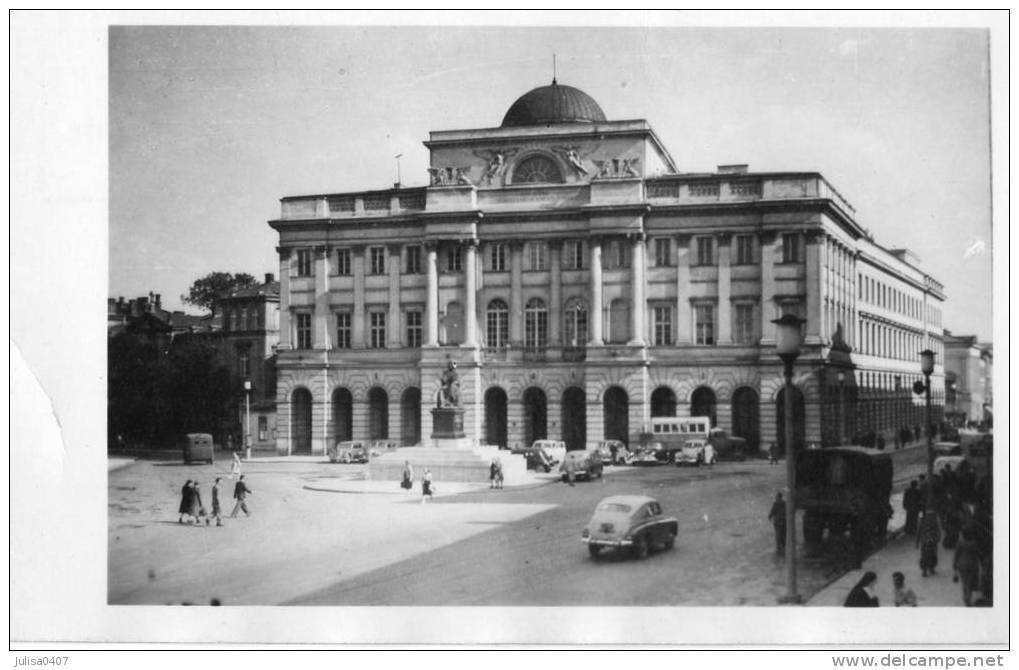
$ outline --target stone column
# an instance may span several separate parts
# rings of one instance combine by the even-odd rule
[[[820,231],[809,231],[806,236],[805,272],[806,282],[806,319],[804,344],[817,344],[821,343],[822,313],[822,308],[820,290],[821,269],[820,264],[820,242],[822,238]]]
[[[761,327],[759,331],[762,335],[759,345],[774,347],[776,343],[775,336],[775,326],[770,322],[776,318],[776,305],[775,301],[776,285],[774,269],[775,263],[775,247],[777,236],[772,232],[765,232],[760,234],[761,266],[761,303],[760,308]]]
[[[401,263],[401,245],[397,244],[388,245],[387,271],[389,280],[388,295],[389,306],[387,320],[387,346],[391,348],[400,348],[402,344],[402,337],[403,331],[401,319],[400,283]]]
[[[602,262],[602,242],[600,237],[592,237],[589,242],[590,248],[590,266],[589,275],[591,286],[590,327],[590,334],[591,338],[589,344],[593,346],[600,346],[604,345],[603,332],[604,317],[603,311]]]
[[[718,237],[718,280],[717,284],[718,298],[718,337],[717,344],[722,345],[732,344],[731,323],[732,306],[731,301],[731,233],[720,233]]]
[[[290,311],[290,262],[291,250],[287,248],[277,247],[280,260],[280,289],[279,326],[279,342],[281,350],[288,350],[292,348],[291,338]]]
[[[522,346],[523,340],[524,312],[522,282],[522,253],[523,243],[519,241],[510,241],[511,259],[510,324],[509,340],[513,347]]]
[[[644,346],[646,342],[646,330],[645,326],[647,307],[645,296],[645,234],[641,232],[630,235],[631,247],[631,338],[628,344],[635,346]]]
[[[314,278],[315,294],[312,341],[314,349],[323,350],[329,348],[329,331],[328,264],[329,246],[315,246]]]
[[[426,273],[427,279],[425,309],[425,328],[424,347],[438,347],[438,279],[437,256],[437,244],[430,240],[426,245]],[[421,424],[424,430],[424,423]]]
[[[691,236],[683,235],[676,237],[677,257],[677,278],[676,343],[680,345],[687,345],[692,343],[692,321],[690,297],[691,293],[690,272]]]
[[[819,250],[821,273],[820,297],[823,308],[820,335],[826,342],[831,341],[833,329],[831,325],[833,318],[833,304],[834,266],[833,261],[834,241],[825,234],[822,238]]]
[[[470,239],[465,242],[466,251],[465,260],[465,287],[464,316],[465,322],[463,347],[473,348],[477,347],[477,327],[478,323],[477,310],[477,258],[478,240]]]
[[[367,347],[366,333],[365,292],[365,268],[366,262],[365,255],[368,249],[364,246],[357,246],[352,248],[353,299],[352,318],[352,339],[351,346],[355,349],[362,349]]]
[[[560,262],[561,254],[561,241],[549,242],[550,301],[549,306],[549,339],[551,346],[558,346],[562,344],[562,325],[563,321],[562,304],[562,291]]]

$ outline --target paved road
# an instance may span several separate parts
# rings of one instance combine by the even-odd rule
[[[353,605],[773,605],[784,590],[784,564],[774,558],[774,534],[766,518],[772,498],[784,481],[784,467],[755,462],[721,464],[708,468],[662,466],[612,473],[601,481],[579,483],[573,488],[560,484],[519,491],[486,491],[460,496],[444,505],[457,506],[498,501],[552,504],[556,507],[522,520],[497,525],[486,532],[295,599],[290,604]],[[580,531],[600,498],[619,493],[644,493],[659,498],[666,512],[678,516],[680,529],[675,550],[653,553],[644,561],[609,555],[597,561],[590,560],[586,547],[579,539]],[[843,572],[846,567],[828,560],[811,560],[800,566],[800,592],[809,596]]]
[[[765,518],[775,491],[783,488],[784,467],[757,462],[719,464],[711,468],[657,467],[610,472],[603,481],[579,483],[573,488],[557,483],[523,489],[470,493],[421,505],[415,495],[327,493],[331,481],[357,476],[357,467],[314,463],[254,463],[244,466],[254,492],[251,518],[228,519],[224,528],[178,525],[176,509],[183,479],[199,477],[207,500],[213,476],[228,472],[229,463],[190,467],[175,463],[139,462],[109,474],[109,603],[116,604],[208,603],[214,596],[225,604],[418,605],[773,605],[784,590],[784,564],[774,557],[773,531]],[[680,533],[675,550],[653,554],[645,561],[609,556],[592,563],[578,535],[598,500],[615,493],[645,493],[659,498],[665,510],[680,519]],[[799,590],[807,598],[850,567],[832,557],[800,561]],[[226,503],[233,482],[224,479]]]

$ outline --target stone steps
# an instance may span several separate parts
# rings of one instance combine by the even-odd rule
[[[490,481],[490,465],[493,458],[498,457],[501,461],[505,484],[510,485],[528,482],[525,457],[489,447],[455,448],[431,447],[409,447],[398,449],[372,459],[366,472],[366,479],[377,481],[401,481],[405,462],[409,462],[414,471],[415,482],[419,482],[426,468],[431,471],[433,482],[437,484],[443,481],[485,483]]]

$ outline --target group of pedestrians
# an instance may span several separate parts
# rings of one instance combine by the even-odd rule
[[[435,490],[432,481],[432,475],[429,469],[426,468],[421,481],[421,488],[422,494],[421,501],[422,505],[432,498]],[[409,461],[405,461],[404,469],[400,486],[409,493],[413,488],[414,474],[413,468]]]
[[[872,571],[867,571],[850,591],[844,603],[844,607],[879,607],[880,603],[875,591],[875,585],[877,581],[877,574]],[[905,577],[903,573],[897,571],[892,574],[894,593],[894,606],[899,607],[917,607],[917,597],[913,590],[905,586]]]
[[[220,484],[223,477],[216,477],[211,490],[211,509],[206,509],[202,501],[199,481],[188,479],[181,489],[181,498],[179,506],[179,516],[178,523],[201,525],[203,520],[206,526],[211,525],[212,519],[216,520],[216,526],[223,526],[222,519],[222,509],[220,499]],[[230,517],[236,517],[239,511],[243,511],[246,516],[251,516],[246,504],[247,496],[253,493],[244,480],[244,475],[238,475],[238,480],[235,485],[233,496],[235,504]]]
[[[905,533],[916,536],[915,543],[920,552],[919,561],[923,577],[937,575],[939,546],[954,551],[952,566],[953,581],[961,584],[963,603],[967,606],[990,603],[993,589],[992,576],[993,540],[990,490],[988,481],[978,481],[975,472],[964,464],[957,471],[946,466],[929,481],[923,475],[912,481],[903,496],[903,506],[906,513]],[[974,600],[974,592],[980,592],[981,599]]]

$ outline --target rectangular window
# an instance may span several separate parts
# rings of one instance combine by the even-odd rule
[[[375,349],[380,349],[385,348],[386,336],[386,313],[382,311],[373,311],[369,313],[370,321],[370,348]]]
[[[742,303],[738,303],[733,306],[734,311],[733,318],[733,333],[734,341],[738,344],[753,344],[756,340],[756,324],[753,304]]]
[[[799,233],[788,233],[782,235],[782,243],[783,263],[795,263],[799,262]]]
[[[695,337],[696,344],[703,345],[712,345],[715,343],[714,336],[714,305],[710,304],[699,304],[695,306]]]
[[[243,378],[248,378],[250,374],[250,355],[248,349],[241,349],[238,353],[238,375]]]
[[[537,242],[533,242],[528,245],[528,269],[531,271],[544,271],[546,267],[546,247],[545,243]]]
[[[406,260],[406,274],[420,274],[422,271],[422,250],[420,246],[408,246],[405,248]]]
[[[308,277],[312,276],[312,264],[313,258],[311,249],[297,249],[297,276],[302,277]]]
[[[607,267],[616,269],[629,267],[629,262],[628,245],[621,241],[614,241],[609,244],[608,264]]]
[[[311,313],[301,312],[296,314],[296,344],[298,349],[312,349],[312,330],[311,325],[312,317]]]
[[[352,330],[351,321],[351,313],[347,312],[339,312],[335,314],[336,322],[336,339],[335,348],[342,349],[347,349],[351,348],[351,334]]]
[[[268,437],[268,417],[260,415],[258,418],[258,440],[261,442],[267,441]]]
[[[748,265],[754,263],[754,240],[753,236],[747,235],[736,236],[736,265]]]
[[[447,272],[454,273],[462,272],[462,248],[458,246],[448,248],[447,253]]]
[[[489,270],[496,272],[502,272],[506,271],[506,244],[492,244],[489,249]]]
[[[584,253],[585,249],[583,241],[575,240],[564,243],[563,268],[573,270],[580,270],[584,268]]]
[[[347,276],[352,275],[352,262],[351,249],[347,248],[337,248],[336,263],[336,275]]]
[[[370,270],[370,274],[385,274],[386,270],[386,247],[374,246],[369,248]]]
[[[407,339],[407,346],[411,348],[420,348],[422,344],[422,312],[418,310],[408,310],[406,313]]]
[[[713,238],[709,237],[699,237],[697,240],[697,265],[714,265],[714,251]]]
[[[672,344],[672,310],[671,306],[655,306],[653,312],[654,344],[657,346],[667,346]]]
[[[258,309],[253,306],[247,310],[247,330],[258,330]]]
[[[654,242],[654,258],[656,267],[667,267],[671,266],[671,240],[667,238],[657,238]]]

